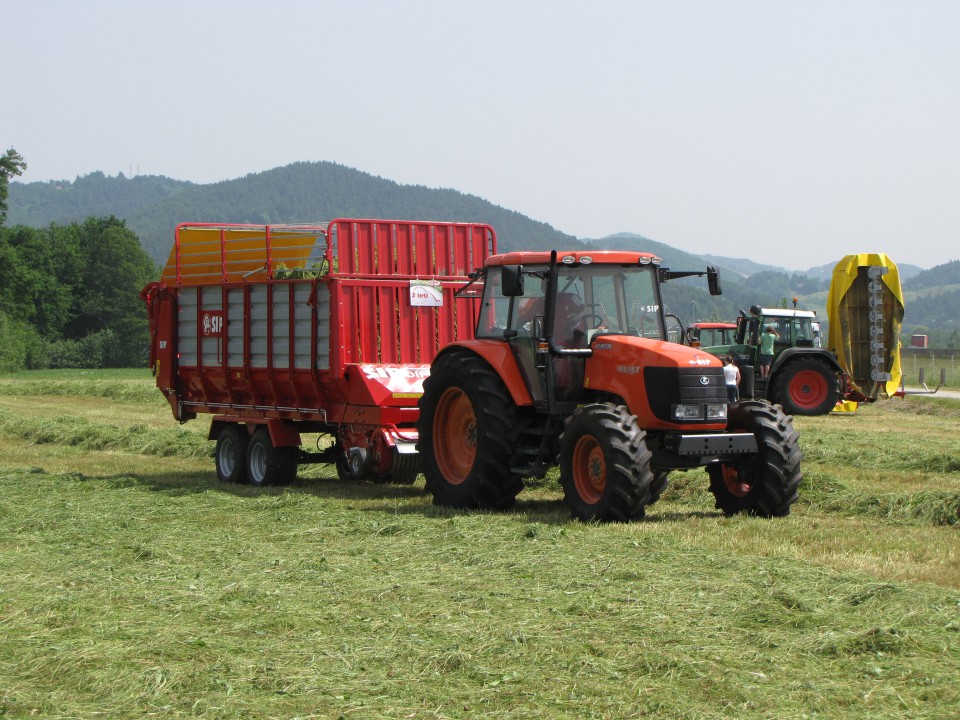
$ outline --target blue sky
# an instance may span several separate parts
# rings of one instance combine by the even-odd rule
[[[887,252],[895,261],[927,267],[960,258],[960,1],[810,0],[539,1],[380,0],[236,2],[0,0],[5,71],[0,79],[0,150],[14,146],[29,164],[22,182],[73,178],[92,172],[162,175],[201,183],[229,179],[298,161],[330,160],[401,183],[458,189],[585,238],[623,231],[643,234],[687,251],[743,257],[796,270],[834,261],[852,252]]]

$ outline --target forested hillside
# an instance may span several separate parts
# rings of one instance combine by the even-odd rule
[[[945,288],[951,286],[960,286],[960,260],[955,260],[919,273],[902,283],[905,290],[916,291],[929,288]]]
[[[541,249],[582,246],[577,239],[542,223],[474,196],[449,189],[436,189],[401,184],[329,162],[302,162],[228,181],[203,186],[159,177],[108,177],[96,172],[70,182],[10,183],[8,225],[25,224],[35,226],[81,220],[89,215],[112,214],[125,219],[129,228],[137,233],[144,248],[158,263],[167,261],[175,226],[182,221],[201,221],[268,224],[327,222],[337,217],[373,217],[485,222],[495,227],[501,249]]]

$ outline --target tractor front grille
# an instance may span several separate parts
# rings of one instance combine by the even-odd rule
[[[643,370],[650,406],[656,417],[665,421],[672,422],[672,407],[676,404],[714,404],[727,402],[727,393],[722,368],[717,367],[697,368],[676,368],[648,367]]]

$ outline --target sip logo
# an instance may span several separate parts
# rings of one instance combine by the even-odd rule
[[[205,337],[218,337],[222,335],[223,318],[222,311],[204,311],[201,316],[202,335]]]

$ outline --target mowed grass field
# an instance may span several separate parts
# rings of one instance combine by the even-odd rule
[[[847,416],[796,419],[805,456],[800,499],[787,519],[726,518],[714,509],[704,471],[673,474],[669,489],[641,523],[593,526],[571,521],[554,478],[525,489],[510,513],[457,512],[435,507],[420,482],[407,487],[341,483],[328,466],[306,466],[293,487],[260,490],[217,483],[205,419],[178,426],[147,372],[71,372],[0,376],[0,716],[59,718],[957,718],[960,705],[960,401],[917,396],[880,402]]]

